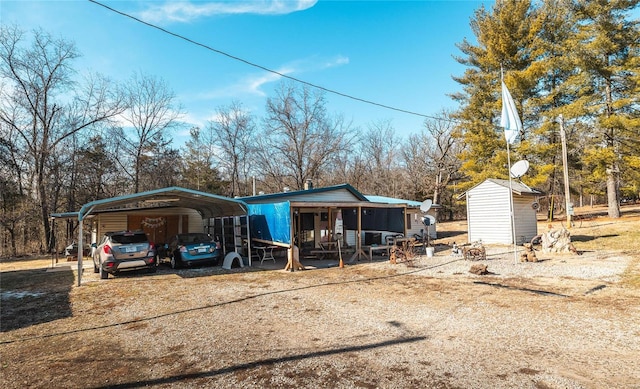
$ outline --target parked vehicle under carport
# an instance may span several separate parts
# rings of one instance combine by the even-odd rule
[[[155,247],[153,243],[149,241],[147,235],[142,231],[121,231],[117,232],[109,232],[105,234],[95,248],[93,255],[94,273],[100,273],[100,279],[107,279],[109,274],[115,275],[121,272],[143,269],[147,269],[151,272],[155,272],[157,267]]]
[[[187,266],[189,267],[203,264],[208,264],[217,265],[222,255],[220,242],[209,235],[205,233],[187,233],[175,235],[163,249],[158,251],[158,263],[169,262],[170,266],[174,269]]]

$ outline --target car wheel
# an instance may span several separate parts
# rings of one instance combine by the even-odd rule
[[[100,277],[102,279],[108,279],[108,272],[106,272],[101,265],[99,269]]]

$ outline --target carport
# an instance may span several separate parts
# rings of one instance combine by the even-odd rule
[[[170,187],[161,189],[93,201],[84,205],[77,214],[79,224],[78,229],[78,247],[83,247],[83,220],[98,211],[117,209],[123,210],[128,209],[135,210],[141,207],[163,207],[170,206],[195,209],[204,219],[219,217],[240,216],[247,214],[247,205],[242,201],[198,191],[179,187]],[[81,286],[82,270],[82,250],[78,250],[78,286]]]

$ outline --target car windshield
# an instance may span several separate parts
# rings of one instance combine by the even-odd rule
[[[146,243],[148,240],[146,235],[139,233],[126,233],[124,234],[115,234],[111,236],[111,241],[114,243],[123,244],[142,243]]]
[[[196,243],[211,242],[212,240],[211,236],[207,234],[201,233],[198,233],[194,234],[187,234],[179,235],[178,237],[179,241],[183,244]]]

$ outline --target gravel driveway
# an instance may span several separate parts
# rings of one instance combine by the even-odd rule
[[[68,289],[69,314],[64,317],[2,332],[0,336],[3,388],[197,387],[226,388],[301,387],[370,388],[640,388],[640,291],[625,286],[620,277],[633,259],[622,253],[547,256],[537,263],[518,263],[508,247],[490,248],[486,262],[490,275],[478,276],[468,273],[471,263],[441,250],[433,258],[419,257],[411,267],[382,261],[290,273],[282,270],[249,271],[208,268],[176,271],[162,268],[155,274],[140,274],[103,280],[86,270],[82,287]],[[19,297],[3,297],[2,304],[17,304]]]

